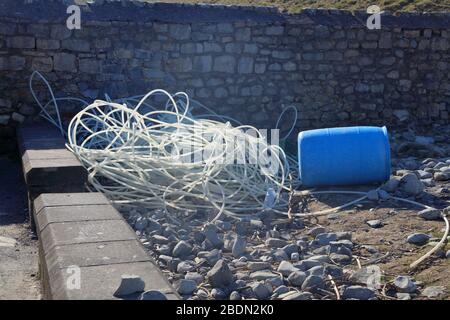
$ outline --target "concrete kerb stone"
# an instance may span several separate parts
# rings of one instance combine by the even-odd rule
[[[179,297],[142,245],[131,228],[101,193],[75,193],[73,194],[42,194],[35,201],[35,217],[39,239],[40,268],[42,276],[42,287],[44,297],[48,299],[116,299],[113,295],[120,283],[122,274],[137,274],[146,282],[146,290],[158,290],[164,293],[168,299],[179,299]],[[74,265],[79,271],[81,287],[71,290],[67,284],[71,279],[71,271]],[[126,298],[136,299],[138,294]]]

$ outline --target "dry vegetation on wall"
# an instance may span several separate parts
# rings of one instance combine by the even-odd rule
[[[330,8],[352,10],[366,10],[367,7],[371,5],[378,5],[383,10],[388,10],[393,12],[400,11],[436,12],[445,11],[450,11],[450,4],[449,0],[382,0],[380,1],[372,0],[291,0],[165,0],[160,2],[193,3],[224,4],[229,5],[250,5],[271,6],[275,6],[284,11],[293,12],[297,12],[305,8]],[[159,2],[149,0],[147,2]]]

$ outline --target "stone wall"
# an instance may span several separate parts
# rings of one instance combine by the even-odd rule
[[[365,25],[367,14],[320,10],[306,10],[298,14],[283,14],[272,8],[221,6],[99,2],[83,7],[81,30],[66,29],[66,6],[58,1],[38,1],[28,5],[15,0],[4,0],[0,5],[0,135],[12,136],[14,126],[31,117],[37,110],[28,88],[28,79],[33,69],[41,71],[54,87],[57,96],[71,95],[92,99],[108,94],[113,98],[145,93],[153,88],[163,88],[171,92],[182,91],[220,113],[231,115],[262,128],[272,128],[283,106],[294,105],[299,111],[298,129],[350,125],[383,125],[449,123],[450,106],[450,14],[419,15],[415,14],[381,15],[381,30],[368,30]],[[49,97],[47,91],[40,85],[40,95]]]

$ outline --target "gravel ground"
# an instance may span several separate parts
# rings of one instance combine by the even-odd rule
[[[18,160],[2,155],[0,157],[0,268],[0,300],[11,299],[40,299],[40,284],[38,278],[38,247],[37,242],[30,229],[27,219],[27,208],[25,187],[23,181],[21,168]]]
[[[198,214],[187,222],[168,220],[161,210],[149,211],[144,208],[120,209],[143,243],[181,295],[186,299],[202,300],[209,299],[277,299],[286,300],[341,299],[371,300],[382,299],[448,299],[450,295],[450,251],[445,247],[415,270],[410,270],[409,265],[429,250],[443,235],[444,222],[440,216],[442,210],[450,205],[450,146],[447,141],[450,134],[450,126],[434,128],[431,135],[425,136],[411,130],[391,134],[393,173],[390,180],[376,191],[376,186],[357,186],[349,190],[370,191],[369,198],[349,209],[317,218],[286,220],[268,212],[254,216],[253,220],[236,221],[226,219],[208,223],[209,215],[199,210]],[[348,195],[321,195],[317,196],[294,196],[291,203],[293,212],[314,212],[343,204],[356,198]],[[425,211],[419,208],[393,200],[392,195],[429,205],[438,209]]]

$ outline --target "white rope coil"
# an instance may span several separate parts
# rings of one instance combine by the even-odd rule
[[[291,168],[284,151],[276,145],[270,145],[256,128],[249,126],[232,127],[231,123],[196,117],[190,114],[189,97],[184,93],[177,93],[172,96],[164,90],[158,89],[148,93],[134,106],[98,100],[81,111],[70,122],[68,130],[68,148],[82,161],[89,173],[89,182],[95,189],[104,193],[116,203],[145,205],[150,208],[163,208],[170,217],[175,218],[181,215],[188,216],[202,210],[215,213],[215,221],[222,213],[234,217],[241,217],[259,212],[264,210],[264,199],[268,189],[273,188],[277,196],[277,201],[274,209],[285,213],[288,202],[279,195],[283,189],[289,190],[287,178]],[[166,100],[160,108],[155,107],[154,100],[163,96]],[[121,100],[127,103],[138,101],[136,97]],[[209,117],[222,118],[216,114],[210,113]]]

